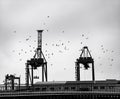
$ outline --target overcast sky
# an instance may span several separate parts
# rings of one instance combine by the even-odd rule
[[[56,81],[60,81],[75,80],[75,62],[77,58],[79,58],[81,52],[80,50],[84,46],[88,46],[89,49],[95,61],[95,77],[97,80],[114,79],[120,79],[120,48],[119,44],[120,40],[120,0],[0,0],[0,61],[0,82],[4,81],[4,77],[7,73],[10,74],[16,74],[17,77],[21,75],[22,83],[25,83],[25,64],[27,60],[33,57],[35,48],[37,47],[37,32],[36,30],[40,29],[44,29],[43,36],[43,53],[44,53],[48,63],[48,80],[51,81],[55,80]],[[91,68],[88,70],[84,70],[84,68],[81,68],[81,80],[91,80]],[[35,71],[35,75],[40,76],[40,82],[41,80],[41,67]]]

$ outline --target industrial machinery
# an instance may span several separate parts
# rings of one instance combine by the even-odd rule
[[[19,87],[18,87],[20,91],[20,77],[16,77],[13,75],[9,75],[8,73],[5,77],[5,90],[8,90],[8,84],[11,84],[11,89],[14,90],[15,84],[15,79],[18,79]],[[10,81],[10,83],[7,82]]]
[[[35,52],[35,53],[34,57],[29,60],[27,60],[26,67],[26,86],[28,89],[30,84],[29,81],[31,82],[31,86],[33,86],[34,82],[34,72],[33,71],[39,67],[42,67],[42,82],[44,82],[44,78],[47,82],[47,62],[42,51],[42,34],[43,30],[37,30],[38,34],[38,46]],[[31,73],[30,71],[31,68]]]
[[[84,46],[82,50],[82,54],[81,52],[80,57],[76,60],[75,65],[75,72],[76,76],[75,74],[76,78],[76,81],[80,81],[80,67],[82,64],[83,65],[85,70],[86,70],[91,67],[90,66],[89,64],[92,64],[92,80],[95,81],[94,67],[94,61],[87,46]],[[81,65],[80,65],[80,64],[81,64]]]

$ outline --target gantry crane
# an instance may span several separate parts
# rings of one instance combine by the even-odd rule
[[[8,81],[10,81],[11,86],[11,90],[14,90],[15,83],[15,79],[18,79],[19,87],[19,91],[20,89],[20,77],[15,77],[14,75],[10,75],[8,73],[5,77],[5,90],[8,90],[8,83],[9,85]]]
[[[33,86],[34,82],[34,76],[33,78],[34,74],[33,71],[39,67],[42,67],[42,82],[47,81],[47,62],[44,55],[42,51],[42,34],[43,30],[37,30],[38,34],[38,44],[37,48],[35,52],[35,55],[33,56],[34,57],[29,60],[27,60],[26,67],[26,86],[28,89],[30,84],[29,81],[31,82],[31,86]],[[30,68],[31,69],[31,73],[30,70]],[[31,65],[31,68],[30,67]]]
[[[80,69],[81,65],[79,64],[82,64],[83,65],[85,70],[86,70],[91,67],[90,66],[89,64],[92,64],[92,80],[95,81],[95,77],[94,68],[94,61],[87,46],[84,46],[82,49],[82,53],[81,53],[79,58],[76,60],[75,65],[75,72],[76,76],[75,74],[76,78],[76,81],[80,81]]]

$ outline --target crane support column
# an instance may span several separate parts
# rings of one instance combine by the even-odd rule
[[[92,80],[95,81],[95,77],[94,66],[94,62],[93,60],[92,67]]]
[[[42,67],[42,82],[44,82],[44,64]]]
[[[76,81],[80,81],[80,68],[78,63],[76,61],[75,65],[76,64],[75,70],[76,72],[75,71],[76,77]]]

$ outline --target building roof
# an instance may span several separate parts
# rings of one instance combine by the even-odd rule
[[[108,79],[106,80],[91,81],[55,81],[41,82],[36,82],[35,85],[51,85],[54,84],[52,85],[59,84],[68,84],[66,85],[73,84],[94,84],[92,83],[101,84],[116,84],[120,81],[113,79]]]

